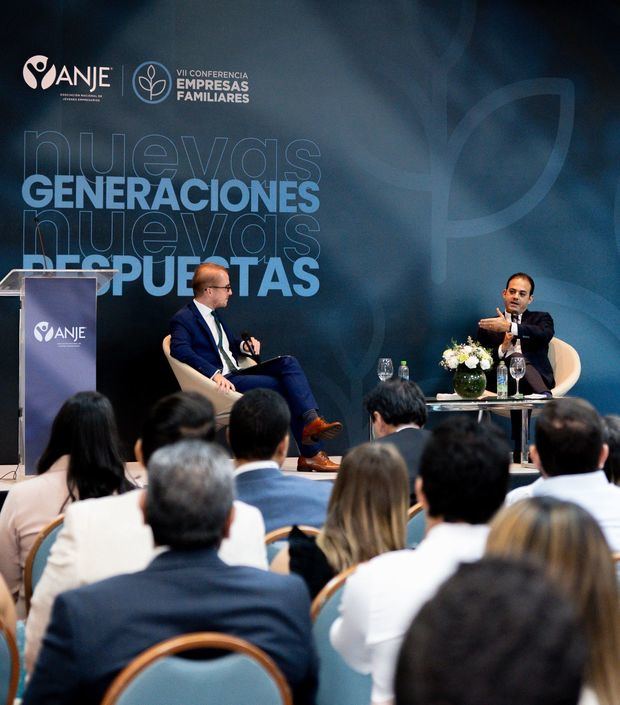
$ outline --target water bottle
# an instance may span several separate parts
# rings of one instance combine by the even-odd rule
[[[501,360],[497,368],[497,399],[507,399],[508,395],[508,370],[505,362]]]
[[[402,360],[399,367],[398,372],[398,377],[401,379],[405,380],[409,380],[409,368],[406,361]]]

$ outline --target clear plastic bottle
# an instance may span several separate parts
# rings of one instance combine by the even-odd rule
[[[409,380],[409,367],[407,366],[407,362],[406,360],[402,360],[399,367],[398,372],[398,376],[400,379]]]
[[[497,368],[497,395],[498,399],[507,399],[508,395],[508,370],[505,362],[501,360]]]

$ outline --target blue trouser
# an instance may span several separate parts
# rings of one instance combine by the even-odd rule
[[[323,447],[322,443],[316,443],[309,445],[303,445],[301,441],[304,424],[303,414],[318,407],[307,378],[296,357],[286,355],[261,364],[261,374],[239,374],[231,373],[225,376],[235,385],[236,390],[242,393],[255,388],[265,388],[274,390],[281,394],[287,402],[291,413],[291,430],[301,454],[306,457],[311,457],[317,454]]]

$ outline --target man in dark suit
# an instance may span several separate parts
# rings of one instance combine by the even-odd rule
[[[412,505],[416,503],[415,482],[418,475],[420,458],[431,433],[423,428],[427,420],[427,411],[423,392],[414,381],[394,379],[381,383],[367,395],[364,401],[365,407],[370,416],[376,442],[393,444],[402,455],[407,465],[410,485],[410,500]]]
[[[23,701],[24,705],[97,705],[117,673],[144,650],[165,639],[186,633],[206,631],[222,632],[243,638],[267,652],[290,683],[296,705],[314,703],[317,667],[312,639],[309,597],[304,582],[296,576],[284,576],[253,568],[228,565],[217,557],[218,544],[228,533],[233,515],[234,480],[226,455],[215,445],[196,440],[186,440],[158,450],[149,461],[149,486],[142,503],[146,522],[151,526],[156,545],[169,547],[144,570],[112,578],[60,594],[55,601],[50,625]]]
[[[289,436],[290,412],[283,398],[274,391],[266,389],[255,389],[249,391],[236,401],[231,411],[228,432],[228,440],[235,459],[237,498],[246,503],[257,507],[262,513],[266,531],[291,525],[302,524],[321,527],[324,523],[333,483],[285,475],[280,469],[287,455]]]
[[[338,465],[332,462],[323,450],[321,440],[334,437],[343,429],[339,421],[329,423],[319,416],[318,407],[305,374],[296,358],[289,356],[282,356],[266,362],[247,374],[238,369],[239,356],[259,356],[261,343],[252,337],[242,341],[234,336],[216,311],[226,306],[232,293],[228,271],[225,267],[211,263],[203,263],[196,268],[192,282],[194,300],[175,314],[170,323],[171,343],[171,355],[194,368],[217,383],[222,391],[245,391],[259,387],[276,390],[287,400],[291,413],[291,430],[301,453],[298,463],[298,470],[325,471],[337,471]]]
[[[504,312],[496,308],[497,316],[479,320],[477,339],[483,346],[491,348],[496,365],[502,358],[509,368],[512,356],[521,355],[525,358],[526,366],[525,376],[519,383],[520,392],[526,394],[535,393],[551,396],[550,390],[555,384],[552,367],[548,358],[549,343],[554,335],[554,325],[552,317],[547,312],[528,311],[528,306],[532,302],[535,285],[533,278],[527,274],[520,272],[510,276],[502,293],[504,304]],[[513,437],[516,443],[516,452],[520,452],[521,416],[519,412],[512,412]],[[494,370],[487,377],[487,387],[492,390],[496,390],[496,375]],[[515,393],[515,382],[509,374],[509,393]]]

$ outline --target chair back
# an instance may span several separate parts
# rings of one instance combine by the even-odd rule
[[[369,705],[371,698],[371,676],[360,674],[350,668],[331,644],[329,634],[331,626],[339,614],[339,608],[346,579],[356,570],[355,566],[338,574],[321,590],[312,603],[311,613],[313,621],[313,633],[319,658],[319,685],[316,702],[317,705]]]
[[[18,685],[19,675],[19,658],[17,646],[13,635],[5,628],[4,624],[0,623],[0,705],[12,705],[15,698]]]
[[[204,632],[178,636],[159,643],[142,653],[123,669],[108,688],[101,705],[195,705],[201,703],[217,705],[292,705],[290,689],[283,675],[272,659],[259,648],[240,638],[213,632]],[[204,649],[230,652],[218,658],[192,659],[181,658],[176,654]]]
[[[426,524],[426,517],[421,503],[417,503],[408,509],[408,516],[406,534],[406,548],[415,549],[425,536]]]
[[[279,552],[288,545],[288,538],[293,527],[291,526],[286,526],[271,530],[265,536],[265,540],[268,564],[270,565]],[[315,527],[307,525],[299,525],[297,528],[307,535],[312,536],[317,536],[321,531]]]
[[[165,356],[182,391],[194,391],[200,393],[208,398],[214,406],[216,430],[228,425],[230,411],[233,405],[242,395],[235,391],[221,392],[216,383],[187,364],[180,361],[171,356],[170,349],[171,336],[169,335],[163,339],[162,348]],[[250,357],[243,357],[240,361],[240,368],[249,367],[257,363]]]
[[[558,397],[566,395],[579,379],[581,371],[581,364],[579,355],[573,346],[558,338],[554,337],[550,342],[548,356],[554,373],[555,383],[555,387],[551,390],[554,397]]]
[[[28,614],[30,607],[30,602],[35,588],[43,573],[52,547],[56,540],[58,534],[62,528],[64,521],[64,515],[61,514],[40,531],[28,555],[25,565],[24,576],[25,598],[26,611]]]

